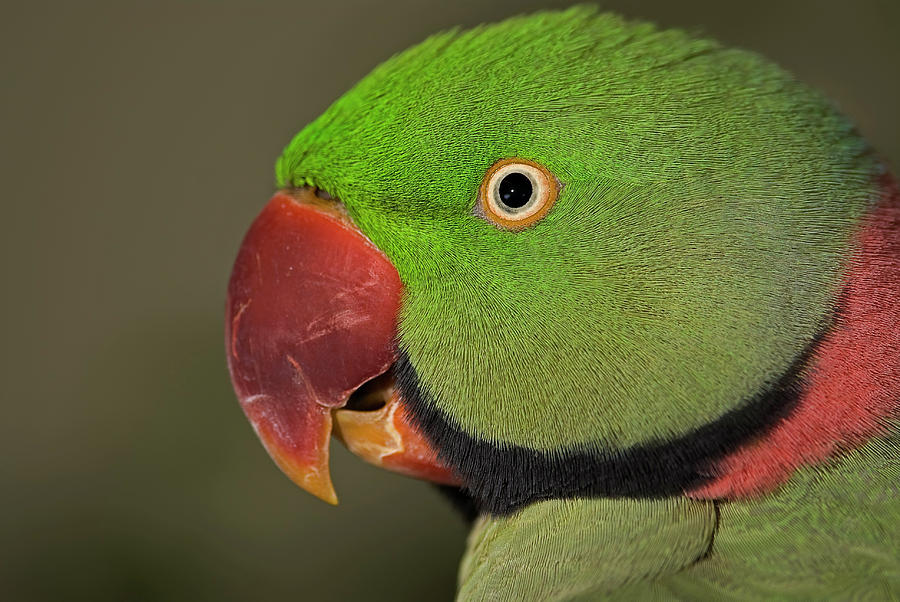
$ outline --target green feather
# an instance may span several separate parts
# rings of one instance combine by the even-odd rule
[[[355,222],[396,265],[405,287],[399,338],[431,400],[452,422],[477,439],[547,451],[588,447],[608,451],[679,436],[722,416],[777,379],[829,322],[856,224],[878,197],[875,160],[852,128],[822,97],[757,55],[581,7],[438,35],[385,62],[294,138],[276,165],[279,186],[319,185],[343,201]],[[460,600],[679,599],[817,599],[860,595],[878,599],[900,589],[899,443],[896,437],[867,444],[827,466],[804,469],[772,496],[730,503],[692,501],[683,497],[656,500],[576,499],[539,501],[508,517],[480,517],[460,573]],[[564,185],[558,201],[543,221],[521,232],[502,231],[475,211],[478,189],[489,166],[510,156],[546,165]]]
[[[693,502],[681,497],[664,500],[552,500],[533,504],[512,517],[501,519],[482,518],[471,533],[467,553],[460,570],[459,600],[507,600],[530,601],[572,600],[582,596],[608,593],[633,584],[671,574],[690,566],[707,553],[716,524],[716,512],[712,502]]]
[[[459,601],[648,600],[897,600],[900,582],[900,435],[875,440],[827,466],[805,468],[775,494],[757,499],[726,503],[696,502],[681,497],[662,500],[560,500],[536,503],[510,518],[482,518],[473,531],[461,569]]]
[[[433,402],[465,431],[482,439],[546,450],[578,447],[617,448],[683,434],[737,406],[784,371],[827,322],[853,225],[875,196],[872,179],[876,166],[850,125],[817,94],[756,55],[584,8],[544,13],[435,37],[383,63],[292,141],[277,164],[278,182],[286,186],[313,183],[340,197],[359,226],[394,262],[407,289],[399,336]],[[505,157],[525,157],[545,164],[565,185],[558,202],[544,220],[523,232],[502,231],[473,213],[478,187],[489,165]]]

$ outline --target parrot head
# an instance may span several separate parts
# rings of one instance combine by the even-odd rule
[[[329,502],[337,502],[328,471],[328,446],[332,432],[362,459],[405,474],[461,488],[484,510],[503,514],[538,499],[573,496],[656,496],[685,491],[708,480],[710,463],[759,434],[789,410],[816,344],[829,327],[854,224],[874,199],[875,162],[849,124],[817,94],[755,54],[583,8],[512,18],[498,24],[440,34],[380,65],[292,140],[276,164],[278,191],[252,225],[239,251],[227,291],[226,344],[231,377],[242,407],[274,460],[294,482]]]

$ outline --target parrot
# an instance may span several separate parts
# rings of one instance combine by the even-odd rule
[[[900,191],[884,161],[824,96],[760,55],[697,35],[578,5],[437,34],[380,64],[291,139],[275,165],[277,191],[248,228],[234,262],[226,295],[225,344],[232,385],[244,413],[276,465],[299,486],[330,504],[338,503],[327,464],[332,435],[364,461],[439,486],[471,522],[455,595],[459,601],[900,599]]]

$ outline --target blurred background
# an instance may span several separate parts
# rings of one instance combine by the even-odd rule
[[[432,487],[368,467],[334,445],[332,470],[341,505],[334,509],[304,493],[280,474],[258,443],[233,396],[225,367],[222,330],[224,293],[230,267],[244,231],[273,191],[273,162],[290,137],[379,62],[439,29],[494,20],[520,12],[571,4],[551,1],[361,2],[296,0],[289,2],[21,2],[5,5],[0,22],[0,171],[3,187],[2,375],[4,387],[0,443],[0,596],[4,600],[450,600],[467,526]],[[643,0],[603,2],[605,7],[670,26],[685,27],[770,56],[834,99],[896,170],[900,158],[899,3],[893,1],[819,2],[759,1],[743,2]]]

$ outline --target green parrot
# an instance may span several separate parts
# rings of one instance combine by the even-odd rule
[[[330,503],[338,502],[327,469],[331,434],[368,462],[441,485],[474,521],[458,581],[458,600],[727,599],[900,599],[900,194],[894,181],[846,119],[818,94],[754,53],[726,48],[713,41],[581,7],[436,35],[380,65],[292,140],[276,164],[278,191],[251,226],[235,260],[226,300],[226,348],[231,378],[242,408],[273,459],[294,482]]]

